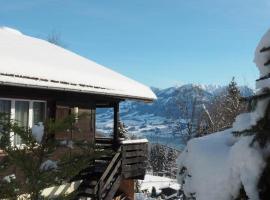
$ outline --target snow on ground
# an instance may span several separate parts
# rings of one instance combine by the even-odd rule
[[[157,192],[161,192],[160,189],[166,187],[170,187],[174,189],[179,190],[180,189],[180,185],[177,181],[177,180],[172,179],[165,177],[155,176],[147,174],[145,177],[145,179],[141,181],[139,181],[140,185],[141,192],[146,190],[150,192],[151,194],[152,188],[153,187],[155,187]]]
[[[154,198],[148,197],[150,196],[144,193],[135,193],[135,200],[155,200]]]
[[[185,183],[183,186],[185,193],[188,196],[195,194],[197,200],[231,200],[232,196],[236,198],[242,184],[247,194],[251,200],[258,200],[257,184],[263,169],[265,165],[263,157],[263,153],[258,147],[255,142],[251,148],[251,143],[253,139],[253,136],[238,137],[239,138],[234,137],[232,133],[232,129],[199,138],[193,139],[189,142],[185,150],[180,156],[178,161],[180,171],[184,166],[188,170],[177,179],[181,182],[185,179]]]

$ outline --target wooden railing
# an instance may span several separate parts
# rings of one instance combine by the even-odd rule
[[[147,158],[148,141],[144,139],[142,140],[128,140],[122,141],[117,144],[113,144],[113,140],[109,138],[96,138],[96,144],[97,148],[106,149],[114,149],[115,153],[113,157],[93,188],[85,188],[85,180],[84,183],[84,191],[80,194],[84,194],[92,197],[92,199],[103,200],[111,200],[115,194],[119,187],[122,179],[143,179],[145,174]]]
[[[122,162],[122,174],[125,179],[144,179],[144,177],[146,170],[147,163],[148,149],[148,142],[145,138],[141,140],[129,140],[123,141],[121,142]]]
[[[121,178],[121,154],[120,149],[119,149],[106,169],[100,179],[95,188],[95,194],[97,194],[97,199],[101,200],[102,199],[107,200],[111,200],[113,196],[117,190],[120,184]]]

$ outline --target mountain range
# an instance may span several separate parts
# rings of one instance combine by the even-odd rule
[[[192,109],[193,103],[192,102],[196,100],[196,105],[208,104],[216,97],[222,94],[226,90],[226,86],[204,85],[186,84],[186,85],[171,87],[165,89],[161,89],[152,87],[153,92],[156,94],[157,98],[153,103],[147,104],[143,102],[129,101],[122,102],[120,105],[120,116],[121,120],[125,125],[129,133],[137,137],[147,137],[150,141],[164,144],[176,148],[181,149],[182,145],[180,136],[176,135],[174,131],[176,126],[179,126],[179,120],[184,120],[186,116],[182,109],[178,107],[184,105],[186,109]],[[97,130],[102,133],[109,134],[112,132],[112,121],[113,117],[112,113],[112,109],[99,109],[97,112]],[[239,87],[241,95],[245,97],[254,95],[254,91],[246,86]]]

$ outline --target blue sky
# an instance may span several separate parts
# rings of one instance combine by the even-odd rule
[[[67,48],[95,61],[148,85],[163,88],[178,84],[191,83],[214,84],[227,84],[234,75],[239,84],[245,84],[254,87],[254,80],[259,76],[253,61],[253,54],[258,41],[263,34],[270,26],[270,0],[264,0],[75,0],[0,0],[0,25],[18,29],[26,34],[46,39],[50,33],[55,32],[61,35],[61,39]]]

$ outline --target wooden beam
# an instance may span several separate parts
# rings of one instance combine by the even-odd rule
[[[117,144],[119,140],[118,128],[119,118],[119,103],[115,103],[114,106],[114,130],[113,134],[114,144]]]
[[[136,163],[146,162],[147,160],[147,158],[145,157],[134,157],[136,158],[123,159],[122,164],[125,165]]]
[[[147,144],[132,144],[130,145],[123,145],[123,151],[132,151],[141,150],[145,150],[145,152],[148,148]]]
[[[144,176],[146,172],[145,170],[141,169],[136,169],[136,170],[123,173],[124,178],[127,179],[132,179],[133,177]]]
[[[0,83],[0,89],[1,97],[9,98],[30,99],[41,100],[45,100],[47,101],[52,100],[65,105],[72,106],[77,106],[83,108],[89,108],[89,105],[95,108],[96,104],[101,105],[108,106],[108,107],[114,103],[118,102],[122,100],[117,97],[100,95],[98,94],[93,94],[83,93],[64,91],[51,90],[47,89],[31,88],[25,87],[13,86],[1,85]]]
[[[55,120],[56,118],[56,101],[50,100],[48,101],[47,102],[47,119],[50,119]]]
[[[147,151],[145,150],[138,151],[140,150],[136,151],[126,152],[123,152],[123,156],[124,155],[126,159],[130,157],[146,157],[147,155]]]

